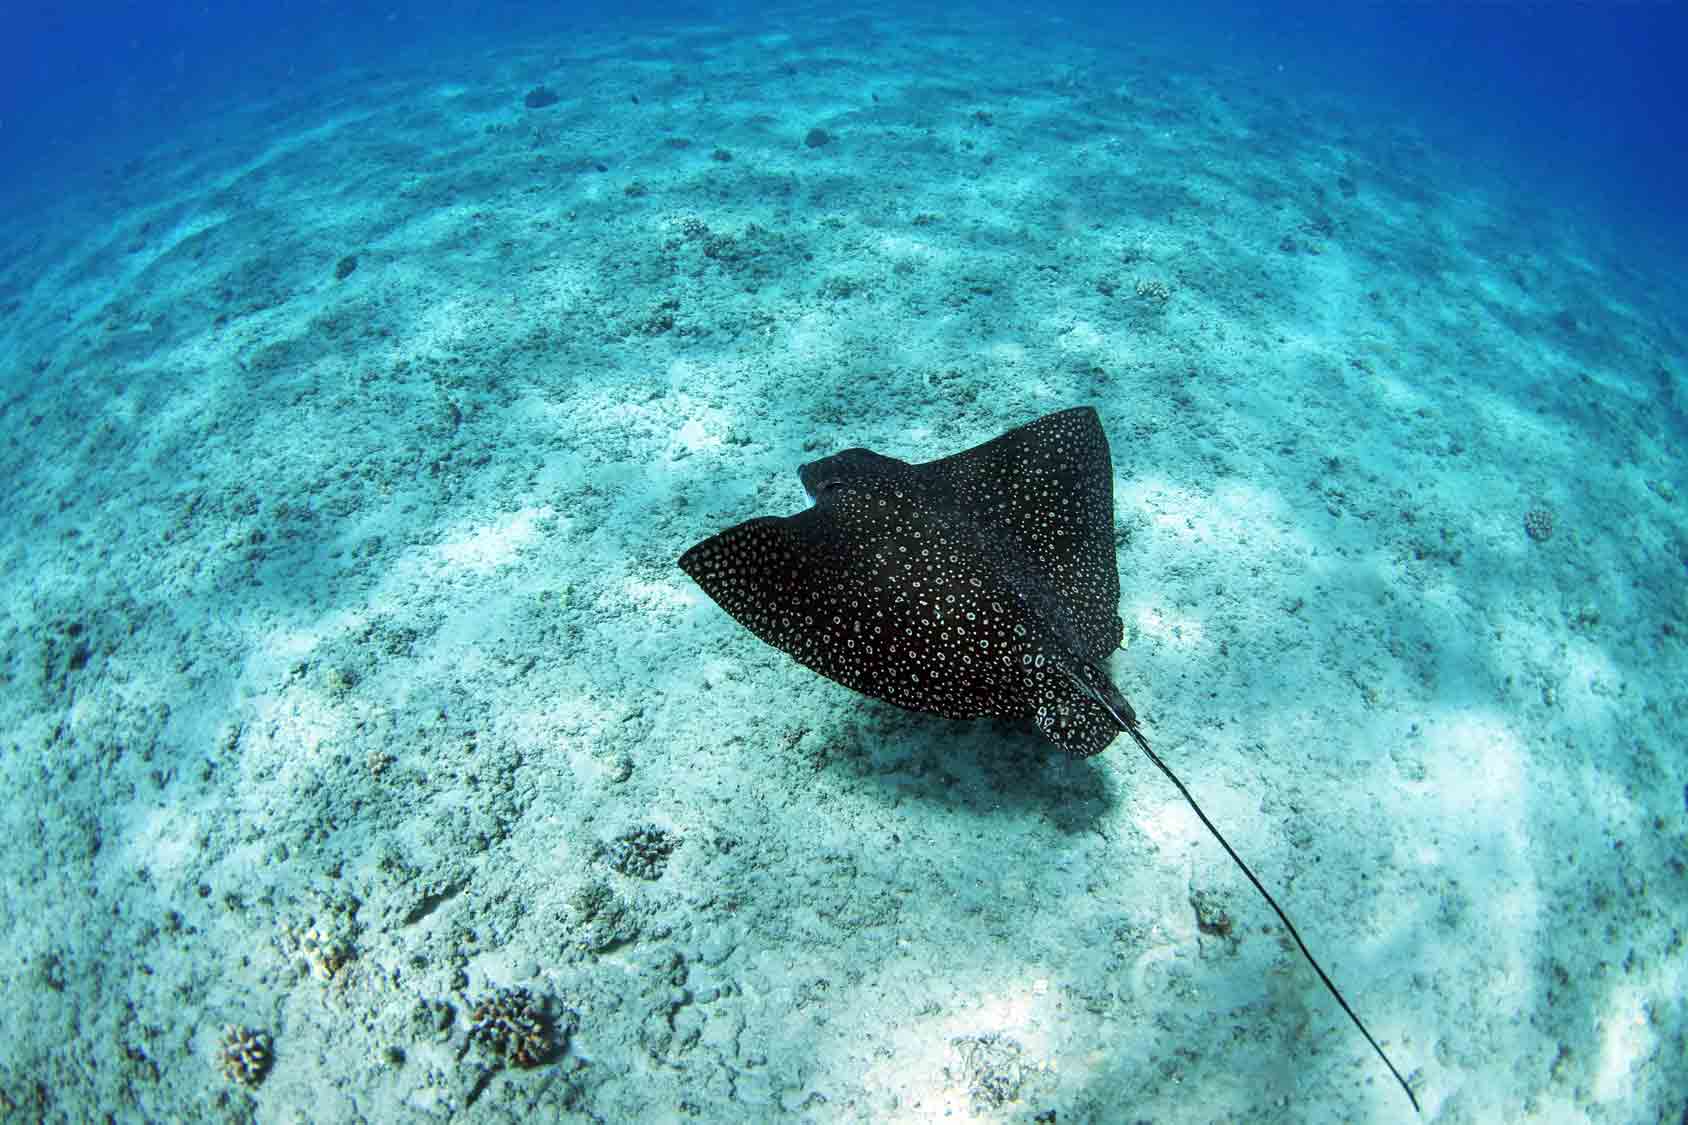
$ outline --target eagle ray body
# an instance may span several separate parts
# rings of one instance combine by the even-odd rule
[[[686,551],[678,563],[712,599],[759,638],[840,685],[905,708],[952,718],[1030,717],[1042,733],[1073,756],[1099,754],[1123,730],[1172,784],[1279,918],[1318,977],[1418,1110],[1416,1095],[1307,947],[1292,921],[1142,734],[1134,711],[1110,679],[1104,664],[1123,638],[1113,532],[1113,477],[1108,445],[1095,409],[1083,406],[1052,414],[961,453],[916,465],[856,447],[800,467],[800,477],[815,505],[791,517],[757,517],[720,532]]]
[[[803,466],[799,474],[815,505],[791,517],[758,517],[724,531],[685,552],[679,565],[723,608],[760,638],[820,674],[862,693],[905,708],[954,718],[1031,717],[1043,733],[1074,756],[1104,750],[1123,729],[1103,698],[1130,713],[1100,665],[1123,638],[1113,534],[1113,480],[1108,445],[1094,408],[1082,407],[1053,414],[951,457],[916,465],[855,448]]]

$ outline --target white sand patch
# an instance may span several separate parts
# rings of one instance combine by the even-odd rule
[[[488,525],[461,529],[458,534],[432,549],[431,554],[421,565],[466,570],[472,573],[486,573],[516,562],[522,550],[532,545],[538,537],[538,523],[551,517],[555,511],[547,505],[511,513]]]

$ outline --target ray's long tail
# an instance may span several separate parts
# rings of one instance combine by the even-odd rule
[[[1421,1112],[1413,1090],[1313,955],[1291,920],[1247,864],[1208,817],[1183,783],[1154,751],[1141,731],[1134,711],[1105,675],[1099,677],[1106,688],[1101,689],[1084,677],[1068,673],[1082,688],[1108,710],[1123,731],[1130,735],[1144,754],[1174,786],[1209,831],[1276,914],[1317,976],[1395,1079],[1417,1113]]]

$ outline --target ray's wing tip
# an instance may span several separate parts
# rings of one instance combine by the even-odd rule
[[[689,577],[701,586],[707,586],[706,580],[716,573],[720,568],[717,548],[721,545],[723,533],[709,537],[691,546],[677,558],[676,565]]]

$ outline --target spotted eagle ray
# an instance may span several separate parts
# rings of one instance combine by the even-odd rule
[[[917,465],[855,447],[800,467],[799,476],[814,505],[793,516],[754,518],[716,534],[686,551],[678,563],[706,594],[760,639],[843,686],[903,708],[952,718],[1027,717],[1050,740],[1077,758],[1098,754],[1124,731],[1167,778],[1279,918],[1318,977],[1419,1111],[1416,1095],[1309,950],[1292,921],[1148,742],[1133,711],[1104,666],[1123,638],[1113,520],[1113,475],[1108,442],[1095,409],[1080,406],[1046,416],[963,452]]]

